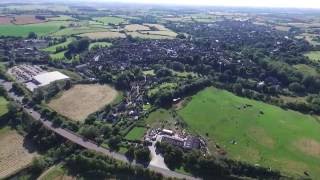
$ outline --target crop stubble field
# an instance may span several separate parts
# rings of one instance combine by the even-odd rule
[[[87,85],[76,85],[69,90],[64,92],[61,96],[55,99],[51,100],[48,106],[60,114],[69,118],[76,121],[82,121],[90,114],[97,111],[102,108],[106,105],[111,103],[118,97],[118,92],[114,89],[107,85],[89,84]]]

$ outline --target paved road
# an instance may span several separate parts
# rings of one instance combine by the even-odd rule
[[[53,127],[52,122],[49,121],[40,117],[42,116],[37,112],[30,108],[23,107],[24,111],[34,118],[36,120],[38,120],[45,126],[50,130],[51,130],[67,139],[72,142],[77,144],[87,149],[94,150],[98,152],[100,152],[106,155],[123,162],[130,163],[127,158],[123,155],[119,153],[109,151],[108,149],[98,146],[93,142],[84,140],[82,137],[68,130],[61,128],[57,128]],[[188,179],[192,180],[196,178],[178,173],[170,170],[164,169],[150,165],[149,164],[148,168],[153,171],[158,172],[168,177],[173,177],[183,179]],[[7,82],[0,79],[0,83],[8,93],[9,96],[15,101],[21,105],[23,97],[18,96],[12,92],[10,92],[13,83],[11,82]],[[135,165],[134,161],[132,164]]]

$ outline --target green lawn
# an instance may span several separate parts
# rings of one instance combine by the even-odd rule
[[[147,71],[143,71],[143,74],[146,75],[154,76],[155,74],[154,70],[149,70]]]
[[[320,124],[314,117],[289,110],[285,110],[278,107],[257,101],[239,97],[229,92],[210,87],[193,96],[191,101],[185,107],[177,112],[187,123],[190,130],[204,136],[208,133],[209,140],[209,148],[214,146],[213,141],[218,144],[227,151],[229,157],[239,160],[261,165],[275,169],[279,169],[283,172],[293,175],[302,175],[305,170],[314,178],[320,177]]]
[[[6,36],[19,36],[26,37],[30,32],[34,32],[39,35],[48,35],[59,30],[60,26],[64,25],[65,26],[69,24],[68,22],[64,21],[52,21],[48,22],[40,23],[36,24],[20,25],[8,24],[10,25],[0,25],[0,34]]]
[[[292,66],[297,69],[300,72],[305,75],[312,76],[317,76],[319,75],[318,71],[314,68],[310,66],[303,64],[299,64]]]
[[[316,61],[320,61],[320,51],[309,51],[311,52],[305,53],[305,57],[306,56],[311,60]]]
[[[7,109],[8,102],[5,98],[0,96],[0,117],[7,113],[8,111],[8,107]]]
[[[44,49],[43,50],[50,53],[54,53],[56,52],[56,48],[59,47],[66,47],[75,39],[73,38],[68,38],[67,41],[62,43],[51,46]]]
[[[93,18],[93,20],[97,20],[96,21],[104,23],[106,25],[110,24],[109,23],[117,25],[128,22],[124,19],[119,17],[115,17],[107,16],[105,17],[101,17]]]
[[[59,164],[57,165],[56,165],[50,168],[46,171],[40,176],[39,180],[45,180],[60,179],[67,178],[65,179],[70,178],[71,180],[71,176],[68,176],[68,174],[65,168],[60,164]]]
[[[50,57],[54,60],[66,59],[65,58],[65,56],[64,55],[66,51],[63,51],[58,53],[52,54],[50,54]]]
[[[130,140],[139,140],[143,138],[141,137],[143,137],[146,130],[146,128],[142,127],[134,127],[125,137],[125,139]]]
[[[82,33],[99,32],[108,31],[108,29],[107,28],[95,27],[69,27],[71,28],[66,28],[58,31],[52,34],[54,36],[68,36],[82,34]]]
[[[98,46],[99,47],[109,47],[113,44],[112,43],[106,42],[94,42],[96,43],[91,43],[89,46],[89,50],[90,50],[94,47]]]
[[[168,90],[173,89],[177,87],[177,83],[162,83],[162,84],[149,90],[148,92],[148,96],[152,96],[159,92],[161,90]]]
[[[64,15],[58,15],[60,16],[48,18],[48,20],[53,21],[72,21],[76,20],[76,19],[70,16]]]

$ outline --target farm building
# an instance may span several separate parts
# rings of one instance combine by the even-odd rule
[[[39,74],[33,77],[31,81],[26,83],[27,88],[31,91],[32,91],[37,88],[40,87],[48,85],[51,83],[56,81],[69,79],[69,77],[57,71],[52,71],[54,72],[47,72]]]
[[[172,136],[168,136],[164,135],[161,139],[161,142],[165,142],[170,144],[176,146],[183,148],[187,150],[198,149],[200,149],[200,139],[196,137],[192,136],[189,136],[185,138],[184,139]]]

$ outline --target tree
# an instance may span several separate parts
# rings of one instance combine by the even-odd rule
[[[130,146],[126,153],[125,154],[126,157],[131,161],[134,159],[135,155],[135,151],[134,147]]]
[[[138,148],[135,152],[135,157],[137,162],[142,163],[149,163],[151,159],[150,158],[150,150],[146,147],[142,147]]]
[[[49,166],[49,164],[44,157],[37,157],[39,158],[35,158],[32,160],[31,167],[32,172],[36,174],[40,173]]]
[[[119,136],[113,136],[115,137],[111,137],[108,142],[108,144],[110,148],[110,149],[115,150],[117,150],[119,147],[120,142],[121,144],[121,137]]]
[[[174,75],[173,74],[171,70],[167,68],[162,68],[160,69],[155,72],[157,77],[166,77]]]
[[[80,128],[80,134],[85,137],[85,138],[94,140],[98,135],[99,131],[100,130],[96,127],[91,125],[86,125]]]
[[[305,87],[299,83],[297,82],[292,82],[294,83],[290,83],[289,86],[289,90],[297,93],[303,93],[305,91]]]
[[[31,39],[37,39],[37,34],[35,32],[31,32],[28,34],[28,38]]]

